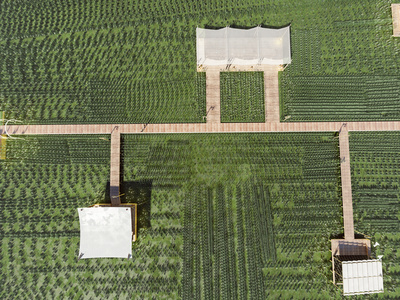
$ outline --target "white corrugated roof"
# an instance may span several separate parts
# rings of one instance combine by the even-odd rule
[[[363,294],[376,293],[383,292],[383,283],[382,262],[379,260],[362,260],[358,261],[346,261],[342,262],[343,288],[344,295],[350,295]]]
[[[128,258],[128,256],[132,256],[132,221],[131,208],[123,207],[95,207],[91,208],[78,208],[80,224],[80,247],[79,256],[84,259],[87,258],[114,257]]]

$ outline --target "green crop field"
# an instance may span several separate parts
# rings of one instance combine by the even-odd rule
[[[133,242],[133,259],[99,259],[77,260],[80,238],[77,208],[109,201],[110,135],[19,136],[2,143],[0,193],[0,299],[342,299],[342,291],[332,284],[330,240],[343,234],[343,220],[338,139],[334,133],[167,134],[121,135],[121,201],[138,203],[138,240]],[[280,117],[282,122],[331,121],[379,121],[400,120],[400,39],[392,36],[391,0],[268,0],[221,0],[199,1],[167,0],[150,1],[118,0],[77,1],[23,0],[0,0],[0,109],[7,119],[17,119],[26,124],[168,123],[206,122],[206,73],[196,71],[196,28],[238,28],[291,26],[292,63],[279,73]],[[349,132],[355,228],[358,234],[371,237],[373,256],[382,255],[385,293],[366,298],[400,299],[400,157],[400,132]],[[263,76],[261,72],[221,72],[221,122],[265,122]]]
[[[320,0],[246,1],[174,1],[170,0],[154,1],[113,0],[89,1],[16,1],[6,0],[0,2],[0,110],[6,111],[7,118],[16,118],[31,124],[78,123],[155,123],[202,122],[205,114],[205,77],[196,74],[196,41],[195,30],[196,26],[216,28],[226,26],[245,28],[257,26],[283,26],[291,23],[292,64],[281,75],[281,117],[287,121],[360,120],[399,120],[399,63],[400,39],[392,37],[391,0],[324,1]]]
[[[265,122],[265,108],[264,85],[264,72],[220,72],[220,79],[221,101],[221,122]]]
[[[384,276],[385,292],[390,290],[392,299],[400,298],[400,179],[400,132],[352,132],[350,136],[350,150],[352,174],[353,199],[355,222],[355,228],[364,234],[371,236],[373,243],[377,241],[380,245],[374,248],[377,255],[383,255]]]
[[[78,298],[85,296],[96,298],[166,298],[245,298],[325,296],[340,297],[340,291],[331,282],[329,237],[342,232],[338,146],[338,140],[330,133],[303,133],[299,134],[213,134],[122,135],[123,189],[129,190],[122,200],[139,202],[139,224],[138,241],[133,244],[133,258],[128,261],[124,259],[93,259],[77,261],[79,242],[79,223],[76,208],[104,201],[109,173],[109,143],[104,136],[32,136],[10,141],[6,154],[9,159],[0,161],[1,168],[6,171],[0,185],[1,200],[0,205],[0,272],[0,298],[6,298],[10,295],[20,298]]]

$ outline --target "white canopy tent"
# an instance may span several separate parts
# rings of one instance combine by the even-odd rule
[[[343,295],[356,295],[361,294],[380,293],[384,291],[383,287],[383,283],[382,262],[377,259],[372,260],[348,261],[342,261],[343,290]]]
[[[100,258],[109,257],[130,258],[132,255],[132,217],[131,208],[127,207],[93,207],[89,208],[78,208],[80,227],[80,245],[79,258]]]
[[[290,33],[290,26],[276,29],[257,27],[250,29],[236,29],[227,27],[218,30],[197,28],[196,30],[197,42],[197,64],[205,66],[210,65],[223,65],[227,64],[244,65],[266,64],[273,65],[291,64]]]

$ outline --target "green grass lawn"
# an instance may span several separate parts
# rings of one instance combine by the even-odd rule
[[[220,72],[221,122],[265,122],[265,108],[264,85],[264,72]]]
[[[205,79],[196,73],[196,26],[217,28],[227,26],[246,28],[259,25],[280,26],[291,24],[292,64],[285,70],[281,83],[282,119],[291,116],[287,121],[365,120],[399,120],[398,89],[400,39],[392,37],[391,0],[324,1],[320,0],[246,1],[175,1],[169,0],[140,2],[132,0],[83,2],[67,1],[6,1],[0,3],[0,110],[6,111],[6,117],[19,119],[31,124],[76,123],[145,123],[202,122],[205,114]]]
[[[342,231],[339,174],[338,140],[330,133],[302,133],[298,134],[212,134],[122,135],[123,188],[129,191],[123,200],[139,202],[139,214],[142,219],[138,233],[138,241],[133,244],[133,259],[94,259],[77,261],[79,245],[79,222],[76,208],[89,205],[104,200],[109,178],[109,143],[106,136],[32,136],[9,142],[7,152],[8,160],[0,162],[1,168],[6,171],[0,185],[0,239],[0,298],[6,298],[10,295],[20,298],[79,298],[86,295],[95,298],[177,298],[192,299],[196,297],[245,298],[288,297],[297,298],[321,295],[325,297],[340,297],[340,291],[331,284],[329,237]]]
[[[371,237],[372,244],[378,242],[379,246],[373,248],[376,255],[382,255],[385,293],[389,293],[393,299],[400,297],[400,272],[399,268],[400,258],[400,190],[399,186],[400,178],[399,168],[400,164],[400,132],[351,132],[350,139],[350,150],[351,162],[355,229],[364,234]]]

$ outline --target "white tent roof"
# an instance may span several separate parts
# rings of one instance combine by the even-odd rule
[[[349,295],[366,294],[383,292],[383,283],[382,262],[379,260],[362,260],[358,261],[342,261],[343,289],[344,295]]]
[[[87,258],[114,257],[128,258],[132,256],[132,221],[131,208],[123,207],[94,207],[92,208],[78,208],[80,224],[80,247],[79,256],[84,259]]]
[[[197,64],[206,66],[209,65],[221,65],[230,64],[243,65],[266,64],[274,65],[289,64],[291,61],[290,36],[290,26],[276,29],[257,27],[250,29],[236,29],[228,27],[216,30],[196,28],[197,44]]]

